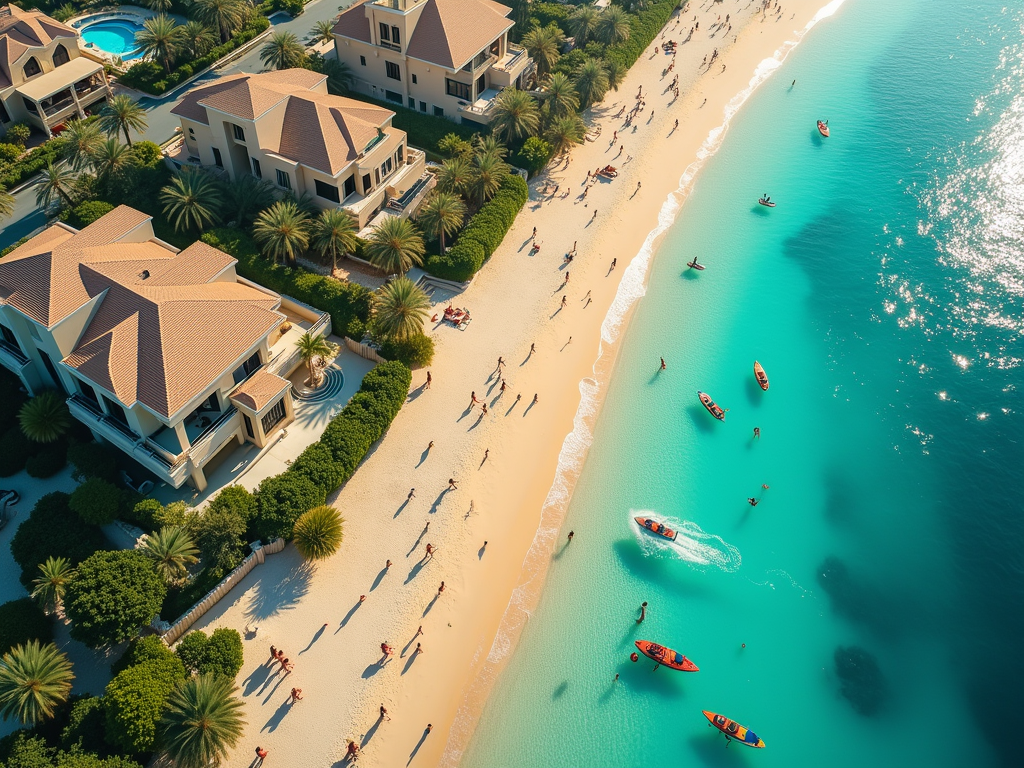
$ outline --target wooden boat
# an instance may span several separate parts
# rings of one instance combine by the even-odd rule
[[[827,121],[817,120],[817,127],[820,134],[824,137],[829,137],[830,133]]]
[[[757,748],[765,748],[765,743],[754,732],[734,721],[722,715],[708,711],[702,710],[711,725],[719,729],[730,742],[734,740],[746,746]]]
[[[639,651],[658,664],[678,671],[691,672],[696,672],[700,670],[694,663],[678,652],[660,645],[651,641],[638,640],[634,642]]]
[[[767,207],[772,208],[776,207],[776,203],[769,200],[768,197],[761,197],[758,201],[760,205]]]
[[[678,532],[662,523],[650,518],[637,516],[633,518],[641,528],[654,534],[669,540],[675,540]]]
[[[709,395],[701,391],[697,391],[700,401],[712,416],[719,420],[724,421],[725,417],[724,410],[713,401]]]
[[[687,263],[687,266],[692,269],[701,270],[701,271],[705,269],[704,265],[699,264],[695,257],[692,261]]]
[[[755,361],[754,366],[754,373],[760,387],[763,391],[767,391],[769,388],[769,381],[765,371],[759,362]]]

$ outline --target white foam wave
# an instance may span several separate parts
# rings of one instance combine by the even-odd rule
[[[714,567],[726,572],[734,572],[739,569],[742,559],[738,549],[717,535],[706,532],[695,522],[661,515],[651,510],[630,510],[628,524],[633,531],[642,550],[648,556],[672,556],[699,567]],[[654,518],[665,523],[677,531],[677,537],[673,542],[645,532],[632,519],[637,516]]]

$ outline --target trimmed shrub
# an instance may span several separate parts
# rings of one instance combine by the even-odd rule
[[[242,639],[237,630],[226,628],[215,629],[210,637],[198,630],[188,633],[177,645],[175,652],[187,671],[200,675],[211,673],[234,679],[243,664],[244,658]]]
[[[98,525],[104,525],[113,521],[118,513],[120,491],[116,486],[99,478],[89,478],[72,492],[69,501],[69,508],[86,522]]]
[[[64,222],[77,229],[82,229],[114,209],[113,204],[97,200],[89,200],[78,205],[71,209],[64,210],[59,217]]]
[[[679,4],[678,0],[653,0],[643,11],[629,14],[630,32],[629,38],[606,48],[603,55],[606,60],[618,64],[623,71],[628,70],[651,44],[671,17],[672,13]]]
[[[119,643],[132,637],[159,612],[166,590],[165,584],[147,558],[136,550],[123,551],[97,552],[80,564],[75,578],[68,584],[65,601],[66,614],[72,622],[71,637],[95,648]]]
[[[103,699],[107,739],[113,745],[130,754],[137,754],[152,751],[155,745],[158,723],[162,714],[167,698],[177,683],[186,677],[185,668],[173,654],[170,658],[149,660],[123,670],[107,685]]]
[[[0,170],[0,186],[11,189],[35,175],[50,162],[56,162],[61,158],[65,142],[58,137],[47,141],[30,151],[21,158]],[[12,135],[13,127],[6,134],[7,140],[16,141]],[[28,136],[24,136],[26,141]]]
[[[515,162],[522,165],[533,175],[543,169],[553,156],[553,149],[549,143],[537,137],[530,137],[524,143],[515,156]]]
[[[72,474],[74,479],[81,482],[89,478],[99,478],[112,483],[117,480],[117,450],[108,444],[95,442],[74,444],[70,446],[67,453],[67,458],[75,467]]]
[[[289,472],[307,478],[323,493],[325,498],[340,486],[345,478],[344,468],[337,463],[329,447],[319,441],[308,446],[291,465]]]
[[[154,167],[163,162],[162,154],[159,146],[155,143],[151,141],[138,141],[132,147],[131,152],[136,164],[143,167]]]
[[[175,657],[173,652],[157,635],[146,635],[148,636],[134,638],[120,658],[111,667],[111,672],[115,676],[127,668],[154,660],[165,660]]]
[[[380,349],[381,356],[389,360],[396,360],[411,368],[419,368],[429,365],[432,361],[434,353],[434,344],[431,338],[422,332],[405,340],[396,340],[390,339],[383,342]]]
[[[133,507],[130,515],[124,516],[129,521],[135,523],[148,531],[152,531],[158,529],[157,517],[164,507],[157,499],[145,498],[136,503]]]
[[[60,472],[67,465],[67,446],[61,442],[53,445],[49,445],[37,454],[29,457],[26,461],[25,468],[28,475],[37,478],[48,478]]]
[[[7,164],[17,160],[23,151],[23,147],[10,143],[0,143],[0,163]]]
[[[38,566],[50,557],[68,559],[74,567],[97,551],[110,546],[99,529],[82,521],[77,515],[71,513],[68,493],[56,492],[46,495],[39,499],[28,518],[21,523],[11,541],[11,554],[22,570],[21,582],[27,586],[39,575]]]
[[[265,542],[269,542],[277,538],[290,539],[295,521],[303,513],[309,509],[324,503],[326,494],[306,477],[289,472],[264,479],[255,492],[257,503],[257,514],[250,526],[255,537]]]
[[[22,645],[31,640],[37,640],[43,644],[53,641],[53,628],[52,621],[32,598],[26,597],[0,605],[0,657],[16,646]]]
[[[86,695],[71,704],[68,722],[61,732],[60,739],[61,747],[66,750],[77,749],[87,753],[105,754],[108,750],[105,740],[105,716],[102,697]]]
[[[17,425],[6,431],[0,438],[0,477],[8,477],[16,474],[25,468],[29,454],[32,449],[30,442]]]

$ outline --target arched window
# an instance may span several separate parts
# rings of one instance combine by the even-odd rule
[[[55,67],[58,67],[68,62],[70,58],[68,51],[61,43],[55,49],[53,55],[52,60]]]
[[[35,57],[31,57],[26,63],[23,70],[26,78],[32,77],[40,73],[41,69],[39,64]]]

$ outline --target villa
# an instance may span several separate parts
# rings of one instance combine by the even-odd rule
[[[0,8],[0,134],[4,134],[13,122],[23,122],[36,127],[50,137],[67,119],[82,118],[97,110],[111,93],[102,62],[82,53],[78,32],[36,10],[25,11],[12,4]]]
[[[509,42],[508,33],[515,23],[507,17],[512,9],[491,0],[362,0],[342,12],[334,28],[335,46],[339,61],[349,66],[356,77],[358,90],[371,96],[454,121],[486,127],[490,121],[494,99],[502,89],[512,86],[522,89],[528,87],[536,72],[535,64],[522,47]]]
[[[58,222],[0,260],[0,364],[17,374],[30,393],[53,388],[67,395],[71,414],[88,426],[97,439],[116,446],[162,481],[177,489],[187,482],[200,492],[207,486],[205,468],[219,455],[247,442],[261,448],[294,417],[289,375],[301,365],[295,342],[304,333],[329,335],[331,317],[237,276],[234,258],[199,241],[180,251],[154,237],[151,216],[122,205],[80,231]]]
[[[212,84],[192,90],[171,110],[181,120],[186,162],[223,169],[233,180],[248,174],[271,182],[281,193],[307,194],[320,208],[343,207],[355,217],[362,230],[380,210],[404,217],[412,214],[433,183],[433,176],[425,172],[425,153],[408,146],[405,132],[392,127],[392,110],[327,93],[326,76],[300,68],[256,74],[240,74],[224,77]]]

